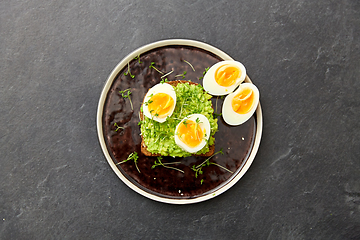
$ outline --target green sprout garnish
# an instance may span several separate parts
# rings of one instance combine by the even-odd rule
[[[150,64],[149,68],[152,68],[161,74],[164,75],[164,73],[156,68],[154,67],[155,63],[156,62],[151,62],[151,66]]]
[[[164,163],[161,162],[162,158],[163,157],[159,156],[158,156],[156,161],[155,159],[154,165],[152,165],[151,169],[153,169],[158,166],[162,166],[166,168],[176,170],[180,172],[184,173],[184,171],[180,169],[174,167],[168,166],[167,165],[173,164],[177,164],[181,162]]]
[[[142,62],[140,60],[140,53],[138,56],[133,59],[138,60],[138,63],[141,64]]]
[[[214,118],[214,119],[222,115],[222,113],[217,113],[217,108],[219,96],[216,97],[216,102],[215,107],[216,105],[215,110],[213,114]]]
[[[161,79],[160,83],[164,83],[168,82],[168,79],[166,78],[162,80]]]
[[[163,78],[171,74],[174,70],[171,71],[160,77]]]
[[[139,173],[141,173],[137,165],[138,157],[139,159],[137,152],[132,152],[134,153],[129,154],[128,158],[116,164],[117,165],[119,165],[126,162],[130,160],[133,160],[135,164],[136,168]]]
[[[181,106],[180,111],[179,117],[183,116],[182,115],[183,107],[187,99],[184,99],[184,100]]]
[[[120,127],[115,121],[114,125],[116,128],[115,132],[116,130],[116,132],[120,129],[124,129],[124,127]]]
[[[222,113],[217,114],[219,113],[217,113],[217,108],[219,96],[217,96],[216,98],[216,102],[215,106],[216,104],[215,110],[213,114],[214,118],[218,118],[217,117],[222,115]]]
[[[198,168],[194,167],[196,166],[194,164],[191,169],[194,171],[195,171],[195,177],[197,178],[199,174],[203,174],[202,167]]]
[[[191,169],[194,171],[195,171],[195,175],[196,179],[200,174],[203,174],[202,168],[205,166],[215,165],[231,173],[233,173],[233,172],[226,168],[216,163],[208,161],[212,158],[212,157],[220,153],[221,154],[223,154],[223,150],[221,148],[220,151],[219,151],[215,153],[211,156],[208,158],[203,162],[197,166],[193,165]]]
[[[203,122],[200,122],[200,119],[198,118],[197,117],[195,125],[195,129],[198,129],[199,124]],[[196,134],[199,139],[198,131],[196,131]],[[206,138],[206,133],[205,136]]]
[[[216,102],[215,106],[216,104],[215,109],[215,114],[217,111],[217,105],[219,97],[218,95],[216,98]]]
[[[126,76],[129,74],[131,78],[134,78],[135,76],[131,74],[130,70],[129,61],[127,64],[128,67],[127,72],[124,73],[125,77]]]
[[[151,100],[151,96],[152,97],[151,95],[149,99],[147,102],[144,102],[144,105],[147,106],[153,102],[153,100]],[[153,94],[152,93],[152,95],[153,95]],[[153,111],[153,110],[152,109],[152,111]]]
[[[133,106],[130,95],[131,95],[131,92],[129,87],[128,89],[121,91],[118,92],[121,93],[122,97],[124,98],[128,98],[130,102],[132,110],[133,110]]]
[[[192,63],[191,65],[188,61],[184,60],[183,61],[189,65],[195,73],[195,70],[193,66],[192,67]]]
[[[209,69],[209,67],[205,68],[205,71],[203,73],[203,75],[205,75]]]
[[[182,77],[184,79],[187,72],[185,71],[184,70],[183,74],[179,74],[174,77]]]
[[[183,121],[183,123],[187,129],[187,127],[188,123],[186,119]]]
[[[198,79],[201,80],[205,75],[209,69],[209,67],[208,67],[204,69],[206,70],[203,72],[203,76]]]
[[[152,98],[154,94],[151,94],[148,98],[149,100],[143,103],[143,105],[147,106],[153,102],[153,100],[151,100],[151,97]],[[151,114],[151,111],[150,112]]]
[[[219,113],[213,113],[214,119],[220,116],[222,116],[222,113],[217,114]]]

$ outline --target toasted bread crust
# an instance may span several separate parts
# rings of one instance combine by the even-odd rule
[[[162,156],[159,154],[154,154],[148,151],[145,143],[143,138],[142,136],[141,147],[141,152],[146,156],[153,156],[151,157]],[[178,85],[179,84],[188,83],[191,85],[198,85],[198,84],[193,82],[181,80],[175,80],[177,81],[172,81],[166,82],[169,84],[173,86],[174,87]],[[209,146],[209,150],[207,153],[203,154],[193,154],[193,156],[201,156],[208,157],[214,154],[215,150],[215,144]],[[144,120],[144,116],[142,112],[140,110],[139,115],[141,121]]]

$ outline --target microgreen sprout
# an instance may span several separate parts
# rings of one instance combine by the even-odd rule
[[[193,66],[192,67],[192,63],[191,65],[188,61],[184,60],[183,61],[189,65],[195,73],[195,70]]]
[[[173,164],[177,164],[181,162],[162,163],[161,159],[162,161],[162,157],[160,155],[159,157],[158,155],[157,160],[155,160],[154,165],[152,165],[151,169],[153,169],[158,166],[162,166],[166,168],[176,170],[180,172],[184,173],[184,171],[180,169],[174,167],[168,166],[167,165]]]
[[[194,164],[191,169],[194,171],[195,171],[195,177],[197,178],[199,174],[203,174],[202,167],[198,168],[194,167],[196,166]]]
[[[182,116],[183,106],[188,104],[185,104],[185,102],[192,99],[190,98],[191,99],[187,98],[185,99],[184,100],[181,107],[179,117],[181,117]]]
[[[151,98],[146,102],[144,102],[144,105],[147,106],[153,102],[153,100],[151,100]],[[153,111],[152,109],[151,111]]]
[[[187,129],[187,127],[188,123],[186,119],[183,121],[183,123]]]
[[[130,102],[132,110],[133,110],[133,106],[130,95],[131,95],[131,92],[129,87],[128,89],[120,91],[119,90],[119,94],[120,92],[123,98],[128,98]]]
[[[203,123],[199,121],[201,120],[198,118],[196,119],[195,128],[197,130],[198,129],[199,123]],[[198,131],[197,131],[196,132],[197,138],[199,138],[199,134]]]
[[[205,68],[205,71],[203,73],[203,75],[205,75],[209,69],[209,67]]]
[[[201,80],[205,75],[209,69],[209,67],[208,67],[204,69],[206,70],[203,72],[203,76],[198,79]]]
[[[150,64],[149,68],[152,68],[161,74],[164,75],[164,73],[156,68],[154,67],[155,63],[156,62],[151,62],[151,66]]]
[[[164,83],[168,82],[168,79],[166,77],[164,80],[163,78],[160,82],[160,83]]]
[[[171,71],[160,77],[163,78],[171,74],[174,70],[171,70]]]
[[[199,168],[203,166],[205,163],[209,162],[210,159],[214,156],[218,154],[222,154],[223,156],[224,152],[223,154],[223,150],[221,147],[220,151],[217,152],[212,155],[203,162],[194,168]]]
[[[142,62],[140,60],[140,53],[138,56],[133,59],[138,60],[138,63],[141,64]]]
[[[185,71],[181,74],[179,74],[174,77],[182,77],[184,79],[187,72]]]
[[[219,96],[217,96],[216,99],[215,110],[213,114],[214,118],[218,118],[217,117],[222,115],[222,113],[217,114],[219,113],[217,113],[217,108]]]
[[[215,111],[216,113],[217,111],[217,105],[219,96],[216,97]]]
[[[214,119],[220,116],[222,116],[222,113],[217,114],[219,113],[213,113]]]
[[[191,169],[194,171],[195,171],[195,175],[196,179],[200,174],[203,174],[202,168],[205,166],[215,165],[231,173],[233,173],[233,172],[226,168],[216,163],[208,161],[212,158],[212,157],[220,153],[221,154],[223,154],[223,150],[221,148],[220,151],[219,151],[215,153],[211,156],[208,158],[203,162],[197,166],[193,165]]]
[[[126,162],[130,160],[133,160],[135,164],[136,168],[139,173],[141,173],[137,165],[138,157],[139,159],[137,152],[132,152],[134,153],[129,154],[128,158],[116,164],[117,165],[119,165]]]
[[[127,64],[128,67],[127,72],[124,73],[125,77],[126,76],[129,74],[131,78],[134,78],[135,76],[131,74],[130,70],[129,61]]]
[[[120,129],[124,129],[124,127],[120,127],[115,121],[114,125],[116,128],[115,132],[116,131],[118,131]]]

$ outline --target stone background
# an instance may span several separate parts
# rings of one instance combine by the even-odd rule
[[[356,0],[319,1],[293,0],[168,1],[162,0],[140,1],[119,0],[115,1],[1,0],[0,6],[0,239],[360,239],[360,56],[360,2]],[[140,46],[156,41],[171,38],[195,39],[219,48],[244,64],[250,77],[260,90],[264,122],[263,136],[258,154],[249,170],[239,182],[224,194],[203,203],[182,206],[159,203],[148,199],[133,191],[119,180],[107,163],[98,142],[95,121],[98,102],[102,88],[109,74],[122,58]]]

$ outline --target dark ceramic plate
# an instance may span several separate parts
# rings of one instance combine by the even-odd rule
[[[215,153],[222,148],[223,155],[218,154],[211,158],[210,162],[217,163],[202,167],[202,174],[195,175],[192,166],[200,164],[205,161],[206,157],[196,157],[178,158],[164,157],[162,163],[180,162],[172,166],[184,172],[160,166],[152,168],[156,158],[144,156],[140,150],[141,140],[139,122],[139,110],[144,96],[148,89],[161,81],[162,74],[149,67],[153,61],[156,68],[164,73],[173,72],[167,76],[168,80],[188,80],[202,84],[201,78],[205,69],[222,60],[233,60],[227,54],[207,44],[190,40],[166,40],[153,43],[140,48],[131,53],[118,64],[110,75],[103,89],[98,106],[97,121],[97,127],[100,144],[108,162],[116,174],[124,183],[137,192],[151,199],[166,203],[181,204],[195,203],[209,199],[222,193],[235,184],[244,174],[248,169],[253,161],[259,146],[262,132],[262,117],[260,103],[255,113],[248,121],[241,125],[234,127],[228,125],[218,116],[219,131],[215,135]],[[223,99],[213,96],[212,100],[215,112],[220,113]],[[133,152],[137,152],[139,156],[137,163],[138,170],[133,160],[118,165]],[[131,104],[129,98],[123,98],[120,90],[131,89]],[[185,78],[176,75],[183,74],[186,70]],[[244,82],[251,82],[248,76]],[[126,75],[129,66],[130,72]]]

